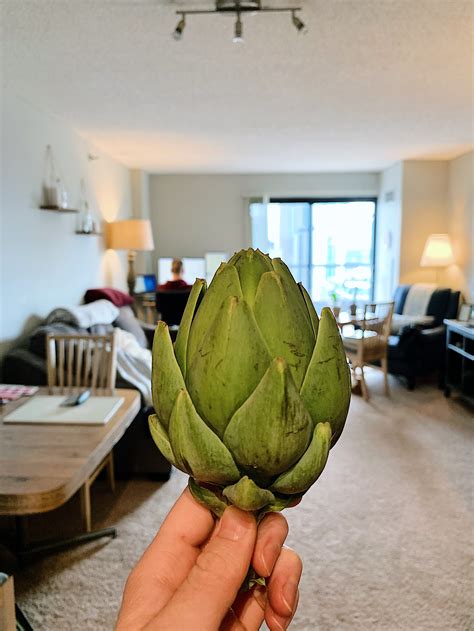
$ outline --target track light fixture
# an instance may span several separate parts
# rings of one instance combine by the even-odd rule
[[[237,14],[237,19],[235,23],[235,28],[233,40],[234,43],[243,43],[243,27],[241,19],[240,13]]]
[[[182,35],[186,24],[185,19],[185,15],[186,14],[182,13],[180,15],[182,16],[175,29],[173,33],[173,38],[178,41],[182,39]]]
[[[253,14],[262,13],[290,13],[292,23],[299,33],[307,33],[306,27],[302,20],[298,17],[297,12],[301,11],[301,7],[261,7],[261,0],[215,0],[215,9],[210,9],[177,11],[176,13],[182,17],[179,21],[173,34],[174,39],[178,40],[182,39],[183,32],[186,24],[185,19],[187,15],[236,14],[233,42],[238,43],[243,42],[243,25],[241,17],[243,13]]]
[[[304,34],[308,31],[304,23],[296,14],[294,10],[291,12],[292,16],[292,22],[298,32]]]

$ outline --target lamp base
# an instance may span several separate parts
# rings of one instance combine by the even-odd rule
[[[133,297],[135,288],[135,272],[134,265],[136,257],[136,252],[131,250],[128,253],[128,269],[127,282],[129,294]]]

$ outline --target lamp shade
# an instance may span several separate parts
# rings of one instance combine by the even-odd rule
[[[116,221],[108,224],[108,247],[112,249],[121,250],[144,251],[149,251],[154,250],[154,241],[150,221],[147,219],[130,219],[126,220]]]
[[[425,267],[444,267],[454,263],[454,257],[450,239],[448,234],[431,234],[426,241],[420,263],[420,266]]]

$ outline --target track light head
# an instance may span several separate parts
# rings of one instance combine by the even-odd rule
[[[242,43],[244,42],[243,35],[243,25],[240,16],[240,14],[237,14],[237,19],[235,23],[235,28],[233,40],[233,43]]]
[[[307,32],[307,28],[303,21],[297,16],[295,11],[291,11],[292,18],[292,22],[295,27],[299,33],[304,34],[308,33]]]
[[[173,38],[178,41],[182,39],[184,29],[186,24],[185,20],[185,16],[183,13],[182,16],[176,27],[176,28],[173,33]]]

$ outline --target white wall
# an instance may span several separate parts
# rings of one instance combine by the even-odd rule
[[[225,251],[230,253],[250,245],[249,227],[247,221],[248,198],[271,196],[342,196],[361,195],[376,196],[378,192],[378,175],[374,173],[335,173],[331,174],[260,174],[237,175],[150,175],[150,206],[157,257],[180,256],[203,256],[206,251]]]
[[[103,237],[75,235],[79,215],[57,213],[40,210],[46,146],[52,145],[57,169],[69,192],[72,206],[77,207],[80,199],[80,179],[85,178],[90,204],[98,220],[111,220],[128,217],[131,213],[129,170],[92,147],[64,122],[37,109],[4,88],[3,95],[2,130],[3,134],[2,151],[1,239],[1,303],[0,340],[4,351],[10,340],[18,336],[32,316],[43,317],[56,306],[78,304],[87,288],[105,284],[125,288],[126,261],[124,256],[112,251],[105,252]],[[88,160],[89,151],[100,158],[92,161]]]
[[[449,162],[448,202],[448,228],[451,238],[456,264],[446,269],[442,276],[444,284],[461,289],[466,302],[474,302],[474,258],[473,254],[474,242],[474,150]]]
[[[380,187],[377,208],[376,231],[376,259],[375,282],[375,299],[381,301],[390,300],[393,296],[395,289],[399,282],[401,235],[403,182],[402,177],[402,163],[397,163],[382,172],[380,176]]]
[[[420,261],[427,238],[432,233],[448,233],[448,215],[447,211],[448,189],[448,169],[449,163],[445,161],[403,161],[402,226],[400,260],[400,283],[429,282],[436,282],[440,278],[435,270],[431,268],[420,268]]]

